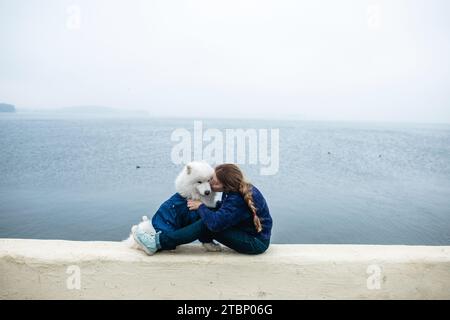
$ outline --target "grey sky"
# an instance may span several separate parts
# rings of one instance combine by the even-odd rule
[[[132,1],[94,0],[0,0],[0,102],[14,103],[18,108],[53,108],[78,105],[99,105],[127,109],[144,109],[157,116],[187,115],[197,117],[225,116],[290,117],[296,115],[305,119],[437,122],[450,122],[450,2],[445,0],[418,1],[336,0],[320,1],[210,0],[168,1],[136,0]],[[79,29],[76,17],[77,7],[80,11]]]

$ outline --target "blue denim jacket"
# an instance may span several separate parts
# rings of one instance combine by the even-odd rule
[[[152,224],[156,231],[162,231],[166,232],[170,231],[174,231],[186,226],[200,219],[200,217],[197,210],[190,211],[187,206],[187,199],[176,193],[162,204],[152,218]]]
[[[221,206],[215,211],[210,209],[203,204],[196,210],[209,230],[213,232],[219,232],[230,227],[235,227],[241,229],[249,234],[265,240],[271,239],[272,220],[267,203],[260,191],[254,186],[252,188],[252,194],[254,203],[257,209],[257,215],[260,219],[262,226],[262,231],[258,233],[253,222],[253,216],[242,195],[238,192],[233,192],[223,193]]]

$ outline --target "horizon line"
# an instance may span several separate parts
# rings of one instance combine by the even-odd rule
[[[329,119],[308,117],[304,115],[295,115],[295,114],[283,116],[270,115],[254,116],[249,115],[229,116],[216,116],[210,115],[206,116],[194,115],[189,116],[169,115],[152,115],[149,111],[140,109],[130,110],[117,109],[112,107],[106,107],[118,112],[117,113],[86,112],[59,112],[63,109],[73,107],[49,108],[45,109],[17,108],[15,114],[20,113],[42,113],[47,114],[52,113],[62,115],[105,117],[137,117],[150,119],[197,120],[268,120],[294,122],[323,122],[356,123],[374,123],[395,124],[440,125],[450,125],[450,121],[443,121],[439,122],[435,121],[427,121],[423,122],[408,120],[353,119]]]

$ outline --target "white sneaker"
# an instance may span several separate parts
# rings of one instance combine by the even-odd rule
[[[206,243],[202,243],[202,245],[205,249],[206,251],[211,252],[218,252],[222,251],[222,248],[220,244],[213,241],[213,242]]]
[[[147,233],[141,230],[137,226],[133,226],[132,230],[132,234],[134,239],[139,246],[149,255],[152,255],[158,251],[156,241],[156,235]]]

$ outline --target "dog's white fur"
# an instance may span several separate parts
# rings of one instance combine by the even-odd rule
[[[209,207],[215,207],[215,192],[212,191],[209,182],[213,175],[214,169],[207,163],[203,161],[194,161],[186,165],[177,177],[175,181],[175,188],[178,193],[186,199],[199,200]]]
[[[214,170],[206,161],[194,161],[187,164],[176,178],[175,183],[175,189],[181,196],[187,199],[199,200],[209,207],[214,208],[216,205],[215,197],[216,193],[212,190],[209,182],[213,175]],[[139,228],[148,233],[156,233],[149,219],[144,215],[141,222],[137,226],[133,226],[129,237],[123,241],[128,247],[136,249],[141,249],[134,239],[132,233],[135,228]],[[213,242],[202,244],[207,251],[221,251],[221,246]]]

